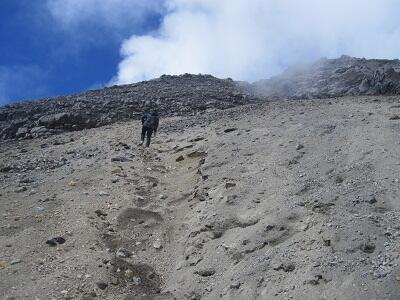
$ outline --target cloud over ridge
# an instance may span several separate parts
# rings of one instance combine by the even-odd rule
[[[290,65],[312,61],[322,56],[335,57],[344,54],[361,57],[395,58],[400,56],[400,6],[393,0],[350,1],[340,0],[294,0],[169,0],[164,3],[166,9],[166,13],[160,26],[157,31],[146,35],[134,35],[124,41],[121,47],[122,60],[119,65],[118,73],[111,82],[118,84],[130,83],[157,77],[163,74],[200,73],[210,73],[217,76],[251,81],[276,74]]]

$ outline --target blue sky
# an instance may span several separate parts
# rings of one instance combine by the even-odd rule
[[[357,57],[374,58],[400,58],[400,6],[397,0],[217,0],[0,0],[0,105],[22,99],[30,99],[75,93],[107,85],[131,83],[158,77],[163,74],[201,73],[210,74],[222,78],[230,77],[236,80],[253,81],[275,75],[292,65],[308,63],[321,57],[335,58],[345,54]]]
[[[161,11],[156,9],[148,10],[141,8],[141,17],[126,18],[122,21],[106,19],[102,14],[107,13],[108,7],[104,7],[95,16],[72,12],[66,16],[61,14],[67,11],[68,7],[63,7],[62,1],[30,0],[0,0],[0,105],[23,99],[41,98],[49,96],[70,94],[106,85],[116,73],[120,59],[120,48],[122,41],[134,34],[142,34],[150,32],[158,27],[162,15]],[[73,8],[75,1],[70,1]],[[86,7],[79,7],[84,12]],[[114,18],[120,18],[118,14]]]

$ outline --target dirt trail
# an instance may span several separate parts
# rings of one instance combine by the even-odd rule
[[[144,299],[395,299],[399,298],[399,229],[400,122],[392,117],[400,113],[397,97],[367,97],[291,102],[276,102],[207,113],[195,117],[162,119],[160,134],[148,150],[137,146],[138,121],[40,139],[1,144],[0,259],[0,299]],[[63,237],[66,243],[50,245],[45,242],[56,237]]]

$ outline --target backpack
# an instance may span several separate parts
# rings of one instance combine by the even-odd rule
[[[145,127],[154,129],[156,126],[158,117],[150,114],[146,114],[144,117],[143,126]]]

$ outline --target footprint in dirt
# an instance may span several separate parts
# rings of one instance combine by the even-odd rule
[[[155,271],[152,267],[146,264],[133,264],[129,263],[122,259],[116,258],[113,262],[113,269],[112,276],[119,279],[120,283],[125,284],[130,286],[133,285],[135,286],[134,291],[136,295],[144,294],[151,295],[158,294],[160,293],[161,279],[159,275]],[[148,295],[149,299],[155,299]],[[128,299],[138,299],[136,298],[125,298]]]
[[[157,178],[150,176],[144,176],[145,180],[146,178],[147,183],[151,189],[152,188],[158,186],[159,182]]]
[[[141,225],[151,228],[159,225],[162,223],[163,219],[159,213],[151,211],[138,208],[127,208],[120,213],[117,218],[118,224],[118,229],[125,229],[131,227],[135,227]]]

